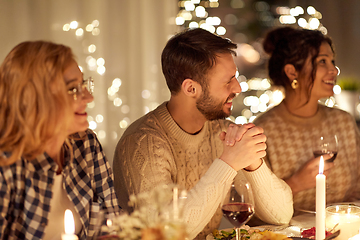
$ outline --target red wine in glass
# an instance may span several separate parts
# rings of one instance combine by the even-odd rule
[[[317,151],[313,151],[314,157],[316,157],[314,158],[319,157],[326,154],[333,154],[333,158],[332,156],[331,158],[326,160],[326,162],[333,162],[335,159],[337,155],[337,151],[330,151],[324,152],[320,150],[315,150]]]
[[[253,216],[254,212],[254,208],[252,204],[235,202],[233,203],[229,203],[222,206],[222,211],[225,217],[229,220],[231,224],[237,228],[239,228],[249,220]]]
[[[332,153],[333,155],[334,156],[329,159],[325,161],[328,162],[333,162],[336,158],[338,151],[338,143],[337,136],[335,135],[326,134],[324,135],[318,136],[312,139],[312,149],[314,156],[315,157],[319,157],[319,156]]]
[[[112,214],[108,214],[106,210],[102,210],[98,213],[97,220],[95,226],[95,234],[93,239],[100,240],[120,240],[120,237],[117,235],[116,230],[116,225],[114,225],[114,218],[117,214],[116,213]]]
[[[249,221],[254,214],[254,199],[252,190],[250,184],[246,180],[242,179],[236,179],[231,186],[229,193],[229,201],[222,206],[222,210],[224,215],[235,228],[236,232],[236,240],[240,240],[241,236],[240,231],[240,227],[244,224]]]

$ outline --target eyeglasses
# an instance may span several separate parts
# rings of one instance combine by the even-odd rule
[[[68,89],[68,94],[73,96],[74,100],[77,100],[80,95],[83,96],[84,96],[85,92],[84,93],[85,88],[90,94],[93,94],[94,90],[94,81],[92,77],[90,77],[86,79],[81,83],[80,83],[75,87],[74,87],[69,90]]]

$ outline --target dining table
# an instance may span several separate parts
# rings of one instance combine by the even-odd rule
[[[301,214],[293,217],[289,223],[290,224],[282,225],[275,225],[267,224],[255,226],[250,227],[253,229],[258,229],[261,231],[268,230],[281,234],[285,235],[294,239],[300,238],[301,236],[301,232],[306,229],[309,229],[315,226],[315,214],[313,213],[303,213]],[[218,229],[220,230],[224,230],[228,231],[228,230],[233,228],[233,226],[229,223],[227,219],[223,217],[220,225]],[[210,239],[212,238],[208,238],[206,239]]]
[[[299,210],[295,216],[293,216],[288,225],[264,225],[254,226],[251,228],[262,230],[269,230],[286,235],[291,238],[295,239],[299,239],[303,230],[309,229],[315,227],[316,223],[316,215],[315,211],[303,210]],[[234,228],[225,217],[223,217],[218,229],[229,229]],[[326,206],[343,204],[347,205],[360,206],[360,202],[350,202],[334,203],[328,204]]]

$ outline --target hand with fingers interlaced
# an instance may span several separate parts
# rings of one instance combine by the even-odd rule
[[[251,123],[243,125],[230,124],[226,132],[222,132],[220,135],[220,139],[222,140],[224,148],[223,152],[220,158],[231,166],[237,171],[244,168],[247,170],[254,170],[258,168],[262,163],[261,158],[266,155],[265,149],[266,151],[266,138],[261,127],[258,127]]]

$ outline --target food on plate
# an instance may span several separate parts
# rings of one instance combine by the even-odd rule
[[[120,240],[120,237],[116,235],[102,235],[104,236],[99,236],[95,239],[100,240]]]
[[[257,238],[257,239],[262,240],[281,240],[290,239],[292,238],[288,238],[286,235],[275,233],[270,231],[267,231],[263,232],[263,233],[261,238]]]
[[[240,229],[241,237],[242,240],[279,240],[292,239],[285,236],[287,235],[279,234],[265,230],[266,231],[261,231],[257,229],[250,229],[250,227],[246,226],[245,227]],[[213,232],[213,236],[215,240],[230,240],[235,239],[236,235],[236,233],[235,229],[231,229],[230,231],[219,230],[221,231],[215,229]]]
[[[212,233],[215,240],[230,240],[236,236],[236,232],[235,229],[233,229],[230,231],[220,230],[220,231],[216,229],[214,229]],[[241,229],[242,232],[245,229]]]
[[[301,237],[304,238],[315,239],[316,229],[317,228],[313,227],[312,228],[304,230],[301,233]],[[331,232],[327,231],[325,233],[326,237],[332,234]]]

